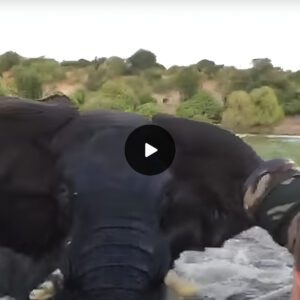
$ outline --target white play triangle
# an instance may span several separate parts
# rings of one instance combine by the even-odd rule
[[[156,148],[147,143],[145,143],[145,156],[146,158],[152,155],[158,151]]]

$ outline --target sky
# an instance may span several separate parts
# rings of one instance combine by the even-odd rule
[[[205,0],[159,0],[111,0],[107,1],[95,0],[42,0],[0,0],[0,52],[15,51],[26,57],[44,56],[61,60],[93,59],[97,57],[119,56],[126,59],[139,49],[147,49],[156,54],[158,62],[168,67],[175,65],[189,65],[204,59],[210,59],[217,63],[244,68],[250,67],[252,58],[270,58],[275,66],[279,66],[286,70],[300,70],[300,1],[294,0]]]

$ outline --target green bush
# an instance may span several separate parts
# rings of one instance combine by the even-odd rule
[[[210,123],[214,123],[213,120],[210,119],[204,115],[196,115],[191,118],[191,119],[195,121]]]
[[[139,105],[136,109],[135,111],[140,114],[148,118],[152,118],[152,116],[158,113],[159,113],[159,108],[157,104],[155,103],[144,103],[146,104]]]
[[[249,94],[244,91],[237,91],[233,92],[228,96],[225,110],[222,116],[222,124],[226,127],[238,131],[246,131],[254,127],[271,127],[283,118],[284,114],[282,108],[279,104],[274,90],[268,87],[260,87],[252,90]]]
[[[36,72],[35,70],[24,68],[19,68],[15,75],[16,88],[17,88],[18,95],[24,97],[24,98],[35,99],[41,98],[43,93],[42,88],[42,83],[39,76]]]
[[[65,78],[65,73],[58,62],[53,59],[48,59],[41,57],[42,58],[37,58],[27,59],[23,61],[21,65],[13,69],[14,74],[17,72],[19,68],[23,68],[33,70],[31,71],[39,75],[39,80],[43,83],[52,83],[56,81],[59,81]]]
[[[282,107],[279,105],[276,94],[272,88],[266,86],[262,86],[264,87],[254,89],[250,92],[250,96],[256,108],[256,125],[274,125],[284,117],[284,113]]]
[[[147,102],[151,102],[151,97],[153,101],[153,98],[149,95],[151,95],[151,89],[147,81],[141,76],[128,76],[122,80],[123,84],[130,88],[131,92],[133,93],[134,97],[138,99],[138,104],[143,104]]]
[[[142,96],[138,97],[139,102],[142,106],[142,104],[151,103],[157,103],[156,99],[151,96],[152,95],[146,94],[144,95],[140,95]]]
[[[102,85],[101,91],[103,95],[110,99],[114,100],[115,99],[123,99],[130,98],[133,102],[137,102],[137,100],[135,97],[133,90],[127,85],[124,82],[116,80],[109,80]]]
[[[84,104],[86,100],[86,91],[82,89],[78,90],[71,95],[70,98],[73,104],[78,108],[79,108],[84,105]]]
[[[281,102],[285,113],[287,115],[293,115],[300,114],[300,91],[292,91],[294,92],[290,92],[290,94],[286,94],[286,97],[285,97],[281,95]],[[285,100],[282,101],[282,98],[283,99]]]
[[[1,78],[0,79],[0,96],[5,96],[9,94],[9,88]]]
[[[245,91],[239,90],[241,91],[235,91],[230,94],[227,98],[226,104],[226,108],[222,115],[222,124],[227,128],[234,130],[243,132],[248,130],[248,129],[256,124],[256,111],[255,106],[249,94]]]
[[[98,92],[97,94],[93,96],[88,99],[87,98],[85,102],[81,107],[81,109],[87,111],[85,110],[104,109],[123,111],[127,111],[130,112],[134,111],[134,110],[136,106],[136,102],[135,104],[130,97],[123,99],[121,98],[111,99],[101,93]]]
[[[204,119],[217,120],[220,118],[220,114],[223,107],[208,93],[203,91],[198,93],[191,98],[181,103],[177,109],[176,114],[181,117],[193,119],[194,118],[199,119],[201,115]]]
[[[89,99],[85,101],[87,102],[83,105],[83,109],[95,109],[99,108],[104,109],[108,109],[124,111],[133,111],[138,104],[138,100],[135,96],[131,88],[119,80],[109,80],[103,84],[102,89]]]

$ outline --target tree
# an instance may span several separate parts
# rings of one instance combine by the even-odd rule
[[[106,70],[107,73],[110,78],[117,77],[115,76],[120,76],[125,74],[127,70],[127,65],[124,61],[124,60],[119,57],[114,56],[109,58],[104,62],[104,63]]]
[[[9,70],[14,66],[19,64],[21,60],[21,56],[16,53],[17,52],[10,51],[5,53],[0,56],[0,74]]]
[[[140,70],[144,70],[148,68],[154,67],[156,64],[156,58],[155,54],[147,50],[141,49],[140,49],[130,57],[129,57],[127,61],[128,61],[133,69]]]
[[[209,93],[203,91],[198,93],[191,98],[181,103],[177,109],[176,114],[181,117],[200,120],[201,118],[204,119],[214,120],[217,121],[220,117],[220,113],[222,109],[221,105],[217,102],[215,100]]]
[[[196,64],[198,71],[203,73],[207,75],[208,78],[213,78],[215,74],[219,69],[223,67],[223,65],[216,65],[214,61],[206,60],[208,59],[203,59]]]
[[[187,67],[179,71],[179,72],[175,78],[175,84],[182,96],[182,99],[185,100],[190,98],[195,94],[197,93],[199,84],[198,82],[199,80],[199,75],[197,71],[191,67]]]
[[[252,62],[253,68],[257,70],[263,71],[274,68],[273,67],[273,65],[270,59],[268,58],[255,58],[257,59],[253,59]]]

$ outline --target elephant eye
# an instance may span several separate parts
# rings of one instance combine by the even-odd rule
[[[61,207],[65,207],[68,204],[71,197],[71,193],[69,187],[64,183],[60,184],[59,184],[57,193],[57,197],[59,204]]]

